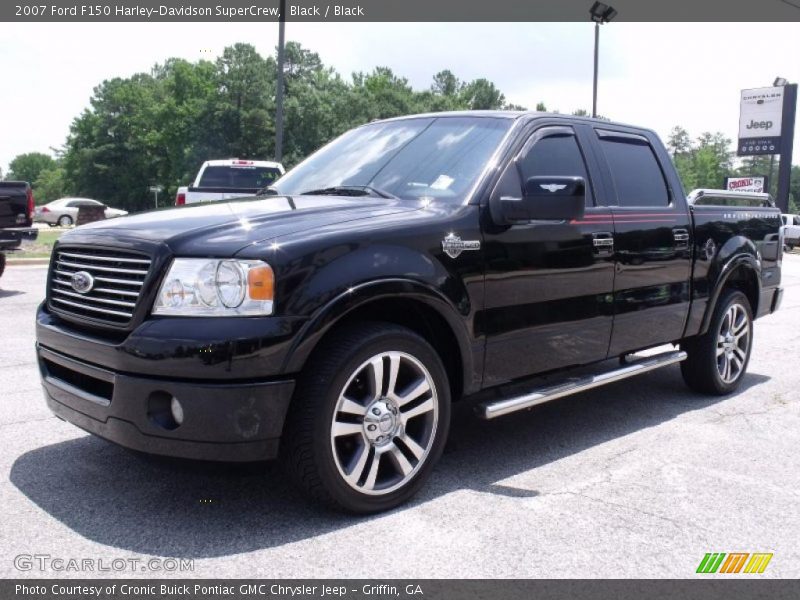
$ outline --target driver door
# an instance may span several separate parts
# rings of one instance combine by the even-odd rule
[[[613,247],[614,227],[610,209],[604,205],[602,189],[591,174],[595,169],[573,126],[545,125],[533,131],[514,160],[510,161],[492,194],[521,194],[522,182],[530,177],[581,176],[586,182],[585,217],[571,221],[532,221],[520,224],[498,226],[492,222],[488,211],[484,211],[485,266],[485,307],[480,322],[486,338],[484,385],[488,386],[550,370],[602,360],[607,357],[613,321],[614,252]]]

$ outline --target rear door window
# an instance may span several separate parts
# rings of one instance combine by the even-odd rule
[[[669,193],[663,173],[652,148],[644,137],[623,134],[619,137],[613,132],[606,134],[598,132],[599,140],[616,192],[618,204],[623,207],[667,207],[670,203]]]

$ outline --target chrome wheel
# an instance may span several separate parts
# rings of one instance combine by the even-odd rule
[[[438,397],[434,380],[426,367],[414,357],[402,352],[391,351],[378,354],[362,363],[350,377],[341,392],[334,410],[330,431],[330,442],[337,469],[344,481],[352,488],[363,494],[380,495],[391,493],[410,481],[425,462],[433,446],[439,415]]]
[[[729,384],[737,380],[742,373],[746,363],[750,344],[750,320],[746,309],[741,304],[735,303],[729,306],[721,322],[717,338],[716,356],[718,373],[723,382]]]

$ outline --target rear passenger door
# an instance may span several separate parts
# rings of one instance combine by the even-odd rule
[[[615,234],[614,324],[609,351],[610,356],[680,339],[683,333],[690,302],[691,249],[691,221],[681,186],[674,175],[665,152],[656,139],[621,129],[596,127],[594,140],[599,160],[606,164],[605,182],[615,202],[612,210]]]

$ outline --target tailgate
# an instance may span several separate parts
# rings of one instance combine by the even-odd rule
[[[27,185],[23,183],[11,182],[0,182],[0,228],[22,227],[30,225],[28,210]]]
[[[220,201],[253,196],[260,190],[256,188],[221,188],[199,187],[189,187],[186,193],[185,202],[187,204],[202,202]]]

